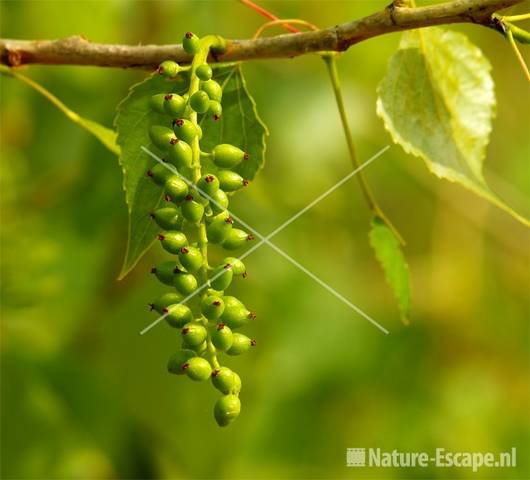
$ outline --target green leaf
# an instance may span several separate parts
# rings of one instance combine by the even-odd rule
[[[152,75],[142,82],[133,86],[128,95],[120,104],[115,122],[118,133],[118,143],[121,148],[120,164],[124,175],[124,187],[129,213],[129,229],[127,250],[119,278],[123,278],[135,265],[152,244],[159,229],[149,216],[162,200],[162,191],[146,175],[146,171],[157,162],[141,149],[142,145],[161,157],[161,153],[151,144],[148,134],[149,126],[155,124],[171,126],[171,118],[152,111],[149,106],[149,100],[152,95],[159,93],[184,93],[181,83],[176,83],[158,75]],[[214,77],[223,87],[223,114],[220,120],[204,119],[201,124],[203,135],[201,142],[201,149],[206,152],[219,143],[231,143],[247,151],[251,156],[240,169],[240,174],[251,180],[264,163],[266,128],[257,115],[255,104],[246,87],[239,65],[219,66],[214,69]],[[205,170],[215,170],[214,166],[205,162]]]
[[[391,287],[398,302],[400,312],[402,320],[405,324],[408,324],[410,312],[411,300],[411,296],[409,278],[409,270],[403,253],[400,247],[399,241],[391,230],[385,225],[384,221],[377,217],[374,217],[371,224],[371,230],[369,236],[371,245],[375,252],[376,258],[384,270],[387,281]]]
[[[399,49],[391,59],[385,76],[378,88],[377,113],[382,119],[394,142],[400,144],[406,152],[422,158],[434,175],[460,184],[494,204],[528,226],[530,222],[507,206],[486,184],[482,170],[495,112],[494,84],[490,74],[491,66],[480,50],[469,41],[465,35],[437,28],[429,28],[404,33]]]
[[[121,153],[116,141],[116,132],[98,123],[80,116],[69,108],[55,96],[45,88],[28,77],[4,65],[0,65],[0,73],[9,75],[25,83],[45,97],[67,116],[70,120],[79,125],[97,138],[104,146],[117,155]]]

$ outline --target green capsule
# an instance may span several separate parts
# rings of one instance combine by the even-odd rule
[[[233,228],[222,245],[225,249],[230,250],[235,250],[245,245],[245,243],[254,239],[254,236],[240,229]]]
[[[237,258],[235,257],[226,257],[226,258],[222,260],[225,265],[227,264],[231,265],[233,273],[237,276],[241,275],[245,276],[246,274],[246,268],[243,262]]]
[[[151,308],[161,314],[166,313],[165,310],[170,306],[179,303],[183,298],[179,293],[173,292],[169,292],[162,295],[158,298],[151,304],[150,303]]]
[[[232,393],[234,387],[236,382],[234,372],[230,368],[226,367],[220,367],[212,372],[211,376],[211,380],[214,387],[222,393],[227,394]]]
[[[164,185],[164,189],[166,196],[166,200],[172,201],[173,203],[178,204],[184,200],[188,194],[188,186],[177,174],[173,174],[169,177],[168,177]]]
[[[218,350],[223,351],[228,351],[232,347],[233,341],[233,334],[230,328],[223,323],[219,323],[216,327],[215,331],[213,331],[211,336],[211,340],[213,344]]]
[[[155,274],[159,281],[165,284],[169,285],[173,285],[174,278],[175,274],[175,270],[177,266],[176,262],[170,261],[160,263],[151,269],[151,273]]]
[[[219,190],[219,181],[215,175],[210,174],[206,174],[201,177],[197,183],[197,187],[206,194],[211,197]]]
[[[183,247],[177,252],[171,252],[174,253],[178,253],[179,260],[182,266],[189,272],[195,272],[202,266],[203,262],[203,257],[199,249],[191,246]]]
[[[231,192],[236,191],[240,189],[245,186],[247,186],[249,182],[242,177],[237,173],[230,170],[220,170],[218,173],[218,177],[220,184],[220,188],[226,192]]]
[[[150,214],[151,218],[154,219],[158,226],[159,226],[165,230],[176,230],[180,225],[179,215],[178,210],[172,207],[164,207],[156,210]]]
[[[187,32],[183,38],[182,45],[186,53],[190,55],[194,55],[199,52],[200,44],[200,40],[198,36],[191,32]]]
[[[162,62],[159,66],[157,70],[159,74],[164,76],[167,77],[174,77],[178,74],[180,69],[178,63],[175,62],[170,60],[167,60]]]
[[[187,195],[185,200],[181,207],[181,213],[185,219],[192,223],[198,223],[202,219],[204,212],[204,206],[200,203],[194,200],[194,197],[191,195]]]
[[[168,252],[174,254],[178,254],[181,250],[184,247],[188,244],[188,240],[184,233],[177,231],[169,231],[159,234],[157,238],[159,239],[163,248]]]
[[[220,102],[222,97],[222,87],[214,80],[210,79],[201,83],[201,90],[205,92],[208,96],[210,100],[214,100]]]
[[[242,150],[232,145],[228,144],[218,144],[212,151],[212,160],[218,167],[231,169],[243,161],[243,159],[248,159],[248,155]],[[241,177],[241,181],[243,180]],[[240,181],[238,178],[238,182]]]
[[[242,385],[240,377],[237,373],[234,372],[234,383],[232,387],[232,391],[230,393],[237,395],[240,393]]]
[[[213,119],[216,121],[220,119],[222,114],[222,106],[220,102],[214,100],[210,100],[209,111],[212,115]]]
[[[239,399],[236,395],[229,394],[221,397],[216,403],[214,407],[214,416],[219,426],[226,426],[238,417],[240,413],[241,407],[241,403]]]
[[[196,278],[192,274],[179,271],[173,275],[173,284],[177,291],[183,295],[187,296],[194,292],[198,287],[198,283]]]
[[[152,110],[158,113],[164,114],[165,113],[164,106],[164,99],[166,95],[166,94],[162,93],[160,94],[156,94],[150,97],[149,101],[149,105]]]
[[[166,182],[169,177],[173,175],[173,172],[167,167],[164,164],[157,162],[154,166],[147,171],[147,176],[151,178],[156,184],[162,186]]]
[[[185,119],[180,118],[173,121],[173,131],[177,138],[189,144],[191,144],[198,135],[199,131],[195,124],[192,121]]]
[[[231,284],[233,277],[233,271],[229,268],[225,268],[225,265],[220,265],[213,271],[211,277],[210,284],[212,288],[218,291],[222,291],[226,289]]]
[[[208,64],[204,63],[196,68],[195,72],[198,78],[203,81],[206,81],[212,78],[213,73],[212,69]]]
[[[207,228],[207,236],[209,241],[215,244],[221,244],[227,239],[229,234],[232,229],[233,220],[229,215],[227,218],[223,218],[213,221]]]
[[[199,90],[192,95],[190,99],[190,105],[193,110],[198,113],[203,114],[207,112],[210,104],[210,100],[206,92]]]
[[[225,308],[220,318],[221,322],[227,325],[232,329],[237,329],[247,324],[250,320],[255,318],[255,314],[251,312],[236,298],[232,296],[223,296],[223,300],[225,304]]]
[[[210,206],[214,215],[220,214],[227,208],[229,204],[229,200],[227,195],[222,189],[218,189],[215,194],[211,195]]]
[[[229,355],[234,356],[242,354],[248,351],[251,346],[255,346],[256,342],[245,335],[238,333],[234,333],[232,336],[233,341],[231,347],[225,352]]]
[[[219,318],[222,314],[224,310],[224,303],[221,297],[214,295],[208,295],[203,298],[201,302],[201,311],[204,316],[209,320],[215,320]]]
[[[207,331],[205,327],[197,323],[188,323],[182,328],[181,332],[182,338],[186,345],[190,347],[195,347],[202,344],[207,338]]]
[[[186,374],[189,378],[195,381],[204,381],[211,377],[212,369],[208,361],[203,358],[199,357],[193,357],[188,360],[182,367]]]
[[[181,118],[185,111],[186,105],[186,101],[181,95],[175,94],[166,94],[164,97],[164,101],[163,106],[164,112],[172,118]]]
[[[181,375],[185,373],[185,371],[182,367],[187,361],[195,356],[195,352],[191,350],[184,349],[173,354],[169,359],[167,364],[167,368],[168,372],[174,374]]]
[[[170,305],[165,308],[166,311],[162,313],[168,313],[165,317],[166,322],[172,327],[177,328],[181,328],[185,325],[193,320],[193,315],[189,307],[183,304],[178,304],[174,305]]]
[[[149,127],[149,135],[152,142],[155,146],[161,150],[165,151],[169,148],[171,140],[175,138],[175,133],[169,128],[161,126],[156,125]]]
[[[193,156],[192,149],[189,144],[179,139],[170,145],[168,153],[168,161],[172,164],[179,170],[186,168],[190,168],[192,164],[192,158]]]

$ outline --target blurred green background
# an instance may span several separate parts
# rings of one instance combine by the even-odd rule
[[[162,290],[148,273],[151,265],[164,255],[157,245],[124,281],[116,281],[126,244],[127,216],[117,159],[88,134],[70,122],[45,99],[16,80],[1,77],[1,264],[2,268],[1,473],[3,478],[171,478],[284,479],[301,478],[528,478],[528,428],[529,266],[528,231],[503,213],[455,185],[433,178],[420,160],[407,156],[397,145],[365,171],[382,204],[406,238],[414,296],[412,324],[405,328],[399,321],[397,307],[366,239],[370,215],[353,180],[278,235],[276,243],[390,330],[389,336],[381,333],[266,246],[248,258],[249,279],[237,283],[233,291],[259,315],[252,333],[260,345],[246,356],[229,362],[243,377],[243,415],[227,429],[217,429],[211,411],[217,395],[211,387],[166,374],[166,359],[180,344],[175,332],[163,324],[141,337],[138,331],[155,319],[145,305]],[[233,210],[266,234],[351,170],[332,93],[322,61],[314,55],[296,59],[250,62],[243,68],[261,116],[271,130],[266,168],[233,204]],[[177,43],[184,30],[242,38],[251,36],[264,19],[235,1],[43,1],[2,1],[1,6],[2,37],[36,39],[82,34],[92,41],[123,43]],[[529,176],[529,89],[508,45],[493,31],[469,25],[450,28],[466,32],[491,60],[499,104],[485,170],[491,185],[513,206],[528,216]],[[359,156],[363,161],[391,141],[375,113],[376,87],[400,38],[397,33],[362,42],[341,57],[339,67]],[[33,66],[21,70],[51,90],[80,114],[111,127],[116,105],[146,72],[100,68]],[[474,475],[469,469],[347,469],[346,447],[371,447],[417,451],[435,449],[500,452],[518,447],[518,467],[505,470],[485,469]],[[389,0],[261,2],[283,18],[299,17],[323,26],[344,22],[385,7]]]

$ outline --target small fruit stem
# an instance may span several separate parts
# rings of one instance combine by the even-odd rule
[[[521,53],[518,48],[516,42],[515,44],[513,33],[509,26],[506,31],[506,35],[511,46],[522,69],[528,82],[530,83],[530,73],[528,68]]]
[[[359,168],[360,164],[357,157],[353,140],[345,108],[341,89],[339,76],[336,64],[336,54],[333,52],[326,52],[321,55],[327,67],[335,96],[336,101],[348,148],[351,161],[355,169]],[[388,218],[379,205],[366,180],[363,172],[359,171],[356,175],[358,181],[366,201],[373,214],[381,219],[392,231],[402,245],[405,245],[405,241],[397,229]]]

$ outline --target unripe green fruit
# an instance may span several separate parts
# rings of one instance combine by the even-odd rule
[[[209,295],[204,297],[201,303],[201,311],[204,316],[209,320],[215,320],[219,318],[222,314],[224,310],[224,303],[221,297],[214,295]]]
[[[225,192],[219,189],[216,193],[209,196],[211,197],[210,206],[214,215],[216,215],[224,211],[229,205],[229,201],[228,197]]]
[[[149,135],[152,142],[156,147],[163,151],[165,151],[169,148],[171,140],[175,137],[175,133],[169,128],[161,126],[156,125],[149,127]]]
[[[193,315],[189,307],[183,304],[178,304],[174,305],[170,305],[166,308],[167,314],[165,317],[166,322],[171,326],[175,328],[181,328],[185,325],[193,320]]]
[[[169,373],[180,375],[184,374],[185,372],[182,367],[187,361],[195,356],[195,352],[186,349],[177,352],[172,355],[169,359],[167,365],[167,369]]]
[[[169,292],[162,295],[151,304],[151,308],[155,310],[159,313],[165,313],[165,309],[170,306],[179,303],[183,298],[179,293],[173,292]]]
[[[215,331],[211,335],[211,340],[213,344],[217,349],[221,351],[225,351],[229,350],[232,346],[233,342],[233,334],[230,328],[223,323],[219,323],[216,327]]]
[[[188,241],[184,233],[177,231],[168,231],[158,235],[158,239],[159,239],[163,248],[168,252],[174,254],[178,254],[184,246],[188,245]]]
[[[231,394],[222,396],[216,403],[214,407],[214,416],[219,426],[226,426],[238,417],[240,413],[241,407],[241,403],[238,397]]]
[[[211,377],[212,369],[208,361],[203,358],[199,357],[193,357],[188,360],[182,367],[186,374],[189,378],[195,381],[204,381]]]
[[[189,272],[194,272],[198,270],[202,266],[203,262],[203,257],[199,249],[190,246],[186,247],[183,246],[178,252],[171,252],[174,253],[178,253],[179,260],[183,267]]]
[[[166,114],[173,118],[178,118],[182,117],[185,111],[186,105],[186,101],[181,95],[175,94],[166,94],[164,97],[163,109]]]
[[[186,197],[188,193],[188,185],[177,175],[173,174],[165,181],[164,188],[166,196],[166,200],[169,200],[176,204],[182,202]]]
[[[207,331],[205,327],[199,324],[195,323],[188,323],[182,328],[181,332],[182,338],[186,345],[190,347],[195,347],[200,345],[206,340],[207,336]]]
[[[176,262],[171,261],[167,261],[157,265],[151,269],[151,273],[155,274],[159,281],[165,284],[169,285],[173,285],[173,282],[175,274],[175,269],[177,266]]]
[[[224,296],[223,300],[225,304],[225,308],[220,318],[221,321],[232,329],[237,329],[247,324],[250,320],[255,318],[255,314],[251,312],[236,298],[232,296]]]
[[[230,368],[226,367],[220,367],[212,372],[211,376],[211,380],[214,387],[222,393],[227,394],[232,393],[234,387],[236,382],[234,372]]]
[[[182,41],[183,49],[184,47],[185,52],[191,55],[195,55],[199,51],[200,43],[199,37],[191,32],[187,32],[184,37]]]
[[[164,207],[156,210],[151,214],[151,218],[153,218],[158,225],[165,230],[177,230],[180,224],[178,210],[172,207]]]
[[[226,269],[224,265],[220,265],[214,270],[211,277],[210,284],[212,288],[218,291],[222,291],[226,289],[231,283],[233,278],[233,273],[230,268]]]
[[[233,228],[222,245],[225,249],[230,250],[235,250],[243,246],[246,242],[254,239],[254,236],[240,229]]]
[[[220,184],[221,189],[227,192],[231,192],[236,191],[240,189],[245,186],[247,186],[249,182],[235,172],[228,170],[220,170],[218,173],[218,177]]]
[[[190,105],[192,109],[198,113],[202,114],[208,112],[209,104],[210,100],[207,94],[203,91],[199,90],[192,95],[190,99]]]
[[[215,164],[219,167],[224,168],[232,168],[239,164],[243,159],[248,158],[248,154],[239,148],[229,144],[220,144],[213,148],[212,155],[212,159]]]
[[[235,257],[226,257],[223,261],[224,265],[228,264],[231,265],[232,270],[235,276],[236,275],[237,276],[246,274],[246,268],[243,262],[237,258]]]
[[[209,110],[212,115],[214,120],[217,121],[221,117],[222,113],[222,107],[221,103],[215,100],[210,100]]]
[[[202,356],[207,351],[208,347],[208,343],[209,342],[205,341],[203,343],[192,348],[194,352],[198,355]],[[183,344],[185,347],[184,341]]]
[[[195,72],[198,78],[203,81],[206,81],[212,78],[213,73],[212,69],[207,63],[201,65],[196,68]]]
[[[221,244],[226,240],[232,229],[233,220],[229,217],[223,219],[223,218],[213,221],[207,228],[207,236],[209,241],[215,244]]]
[[[211,197],[219,190],[219,181],[215,175],[210,174],[206,174],[201,177],[197,183],[197,187],[206,194]]]
[[[173,175],[172,171],[163,164],[158,162],[154,166],[147,171],[147,176],[151,178],[156,184],[162,186],[167,180],[169,178]]]
[[[164,76],[167,77],[174,77],[178,74],[179,70],[179,66],[176,62],[169,60],[167,60],[162,62],[159,66],[157,70],[159,74]]]
[[[194,200],[192,195],[188,195],[185,200],[181,207],[181,212],[184,218],[190,222],[194,223],[198,223],[202,219],[204,212],[204,208],[201,204]]]
[[[222,97],[222,87],[214,80],[211,79],[201,83],[201,90],[205,92],[208,96],[210,100],[214,100],[220,102]]]
[[[172,164],[179,170],[191,167],[193,154],[192,153],[192,149],[189,144],[184,141],[178,139],[170,145],[168,153],[168,161]]]
[[[256,342],[245,335],[238,333],[233,333],[233,339],[232,346],[225,352],[229,355],[234,356],[242,354],[248,351],[250,347],[255,345]]]
[[[196,278],[192,274],[183,272],[178,272],[173,275],[173,284],[177,291],[183,295],[187,296],[194,292],[198,287],[198,283]]]
[[[237,395],[240,393],[242,385],[240,377],[237,373],[234,372],[234,385],[233,385],[231,393]]]
[[[152,110],[158,113],[164,114],[165,112],[164,107],[164,103],[166,94],[162,93],[160,94],[156,94],[150,97],[149,101],[149,105]]]
[[[178,139],[183,141],[191,145],[195,138],[199,135],[199,131],[197,127],[189,120],[180,118],[173,121],[173,128],[174,134]]]

